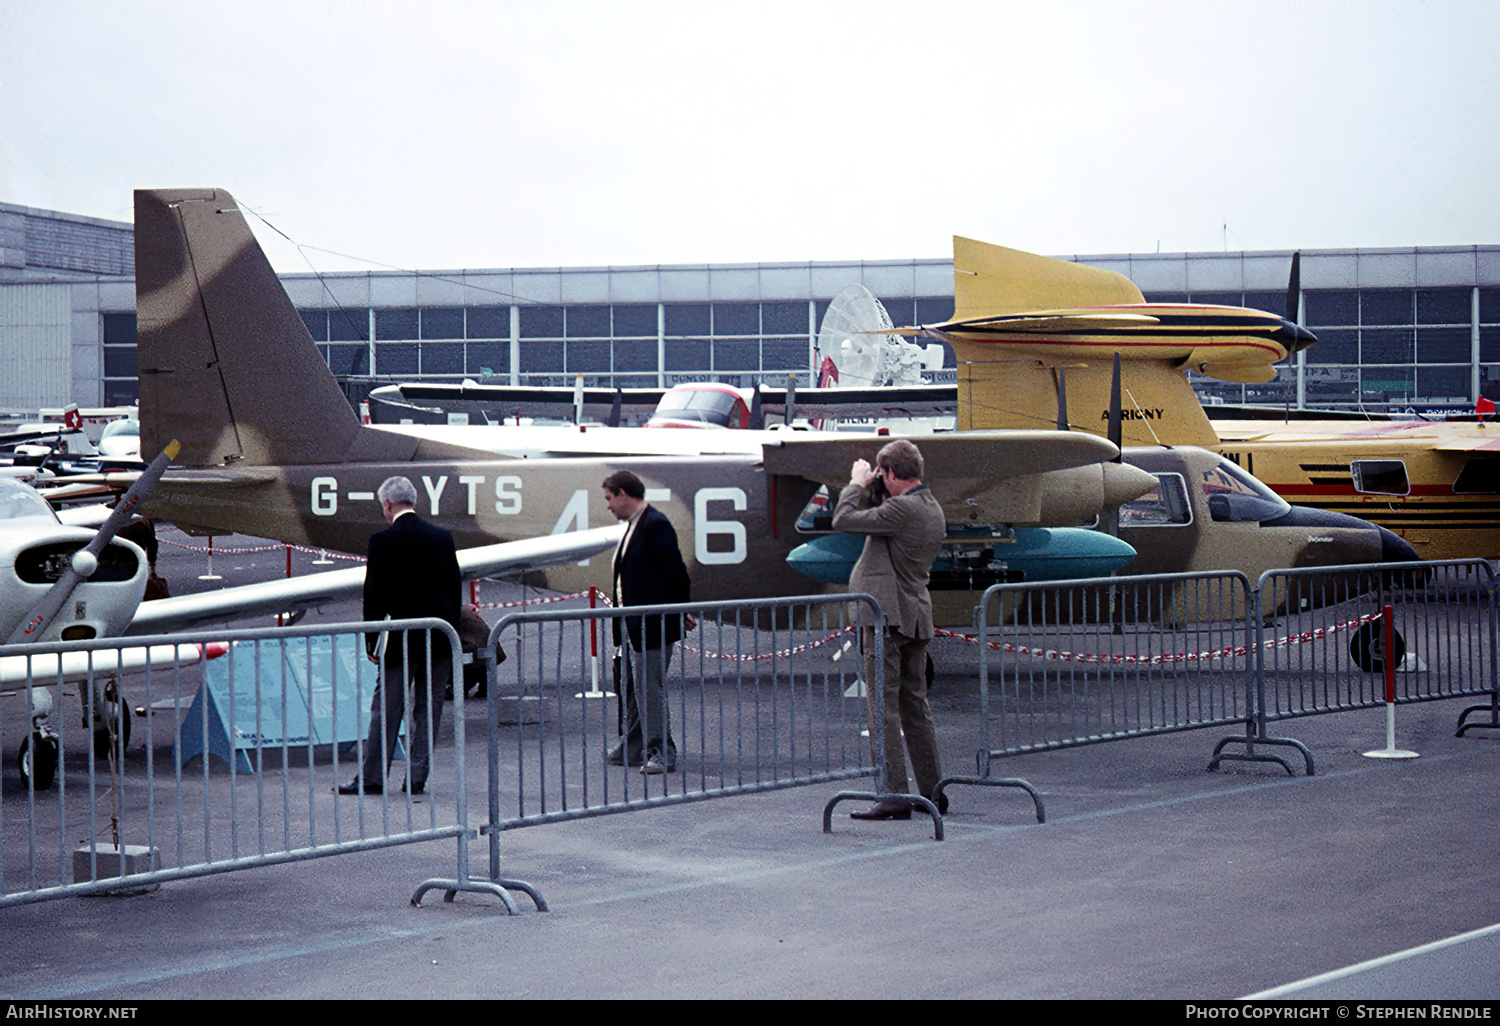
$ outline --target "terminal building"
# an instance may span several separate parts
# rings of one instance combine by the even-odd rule
[[[333,371],[355,402],[377,384],[416,380],[570,386],[580,374],[588,386],[663,387],[683,381],[784,384],[788,374],[809,385],[823,355],[817,351],[818,326],[829,301],[848,284],[862,284],[884,303],[895,325],[943,322],[953,313],[951,258],[901,260],[502,269],[281,275],[282,281]],[[1277,380],[1252,386],[1193,378],[1204,403],[1247,403],[1309,408],[1385,410],[1471,404],[1482,395],[1500,399],[1500,245],[1303,251],[1297,318],[1320,339],[1279,369]],[[130,404],[137,396],[132,225],[0,203],[0,410],[21,411],[77,403],[82,406]],[[1074,261],[1119,272],[1133,281],[1149,301],[1243,305],[1285,314],[1291,252],[1064,255]],[[955,380],[951,349],[944,370],[928,373],[931,381]]]

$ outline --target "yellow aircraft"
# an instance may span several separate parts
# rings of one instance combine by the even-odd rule
[[[1053,419],[1041,396],[1056,397],[1072,428],[1107,435],[1112,356],[1122,356],[1123,445],[1194,445],[1214,450],[1235,461],[1290,502],[1351,514],[1391,530],[1412,545],[1422,559],[1500,556],[1500,428],[1479,422],[1373,421],[1210,421],[1185,377],[1187,370],[1232,382],[1264,382],[1275,378],[1275,363],[1316,341],[1313,335],[1287,318],[1242,307],[1146,303],[1138,287],[1118,273],[954,237],[955,311],[951,321],[897,331],[940,339],[954,346],[958,367],[958,426],[962,429],[1034,428]]]

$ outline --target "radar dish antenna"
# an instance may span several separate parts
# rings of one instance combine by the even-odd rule
[[[824,356],[832,358],[838,369],[840,387],[875,387],[895,383],[901,375],[900,351],[909,344],[893,334],[879,334],[893,328],[892,320],[880,301],[863,285],[854,284],[846,287],[834,297],[824,315],[818,337],[818,349]],[[920,363],[916,367],[917,380],[920,381]]]

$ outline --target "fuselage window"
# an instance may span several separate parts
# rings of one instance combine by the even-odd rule
[[[1491,458],[1480,457],[1467,459],[1451,489],[1455,494],[1491,494],[1500,493],[1500,458]]]
[[[1158,481],[1157,488],[1120,506],[1120,524],[1122,528],[1189,525],[1192,521],[1192,513],[1183,476],[1177,473],[1161,473],[1155,475]]]
[[[1355,489],[1358,493],[1369,494],[1400,495],[1410,494],[1410,483],[1403,460],[1356,460],[1351,463],[1351,472]]]

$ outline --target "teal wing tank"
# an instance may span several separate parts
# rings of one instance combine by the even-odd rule
[[[1010,539],[995,538],[990,532],[950,533],[931,570],[931,590],[980,590],[997,583],[1080,579],[1107,576],[1135,558],[1135,548],[1103,532],[1076,528],[1032,528],[1016,530]],[[865,536],[835,533],[819,536],[793,549],[786,561],[803,575],[824,583],[846,585],[863,548]]]

